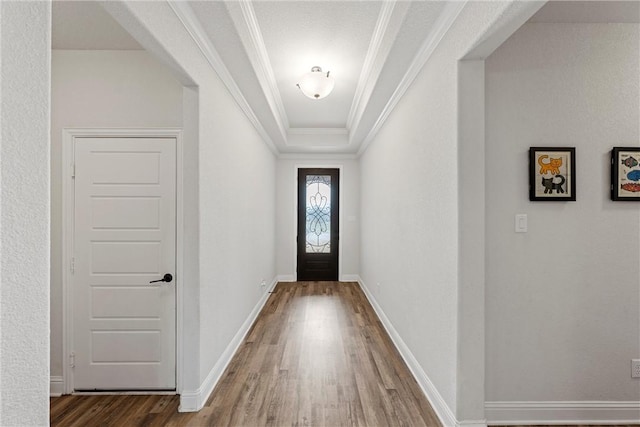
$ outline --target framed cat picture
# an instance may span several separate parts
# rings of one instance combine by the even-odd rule
[[[640,147],[614,147],[611,152],[611,199],[614,201],[640,201]]]
[[[576,201],[576,172],[575,147],[530,147],[529,154],[529,201]]]

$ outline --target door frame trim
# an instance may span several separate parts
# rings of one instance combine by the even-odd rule
[[[343,243],[341,236],[343,233],[343,217],[344,169],[344,164],[319,163],[295,163],[293,169],[294,193],[293,214],[293,235],[295,239],[298,234],[298,174],[300,169],[314,169],[318,168],[335,169],[339,169],[339,210],[338,214],[339,228],[338,253],[338,281],[342,281]],[[294,239],[293,262],[294,269],[293,273],[294,281],[298,281],[298,245]]]
[[[113,138],[175,138],[176,144],[176,277],[182,277],[183,265],[183,150],[182,128],[63,128],[62,133],[62,235],[62,322],[63,358],[62,393],[67,394],[73,393],[74,389],[73,371],[70,367],[70,358],[73,348],[73,307],[70,270],[73,251],[74,227],[74,181],[72,177],[74,164],[74,150],[76,138],[98,137]],[[183,285],[176,286],[176,335],[175,340],[176,362],[176,394],[181,394],[183,386],[184,370],[183,339],[183,320],[184,310]]]

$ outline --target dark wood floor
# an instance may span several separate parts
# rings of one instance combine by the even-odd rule
[[[321,282],[279,283],[238,352],[233,359],[204,408],[198,413],[177,414],[178,396],[65,396],[51,399],[51,426],[344,426],[440,426],[438,419],[386,333],[363,293],[356,283]]]

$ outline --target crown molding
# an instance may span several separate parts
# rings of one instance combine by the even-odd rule
[[[358,151],[358,156],[363,153],[382,127],[385,122],[400,100],[404,95],[419,73],[431,56],[460,13],[467,3],[467,0],[462,1],[447,2],[445,9],[438,19],[429,37],[425,40],[398,86],[387,103],[373,126],[363,141]]]
[[[237,2],[242,14],[242,20],[235,18],[234,14],[231,14],[232,19],[244,46],[262,88],[265,96],[274,116],[279,129],[283,136],[286,137],[286,131],[289,127],[288,117],[281,97],[265,43],[262,34],[254,9],[250,0],[241,0]],[[238,27],[244,23],[244,32]],[[247,33],[249,37],[242,37]]]
[[[196,44],[206,60],[214,71],[219,77],[247,118],[251,123],[268,147],[277,155],[279,151],[271,137],[264,128],[228,70],[224,64],[220,56],[212,44],[188,3],[183,1],[169,0],[168,4]]]
[[[278,155],[278,159],[285,160],[324,160],[328,161],[347,160],[355,160],[359,157],[355,154],[351,153],[330,153],[314,152],[312,153],[282,153]],[[296,281],[294,280],[288,280],[291,281]]]
[[[289,128],[288,133],[292,135],[348,135],[349,133],[348,128]]]
[[[395,0],[383,1],[364,62],[356,89],[353,101],[347,119],[347,129],[354,129],[360,121],[372,93],[389,51],[383,52],[382,48],[397,1]]]

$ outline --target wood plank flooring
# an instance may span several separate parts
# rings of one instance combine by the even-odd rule
[[[51,399],[51,426],[395,426],[440,426],[438,419],[386,333],[357,283],[319,282],[298,282],[294,283],[279,283],[203,409],[197,413],[177,414],[178,396],[65,396]]]

